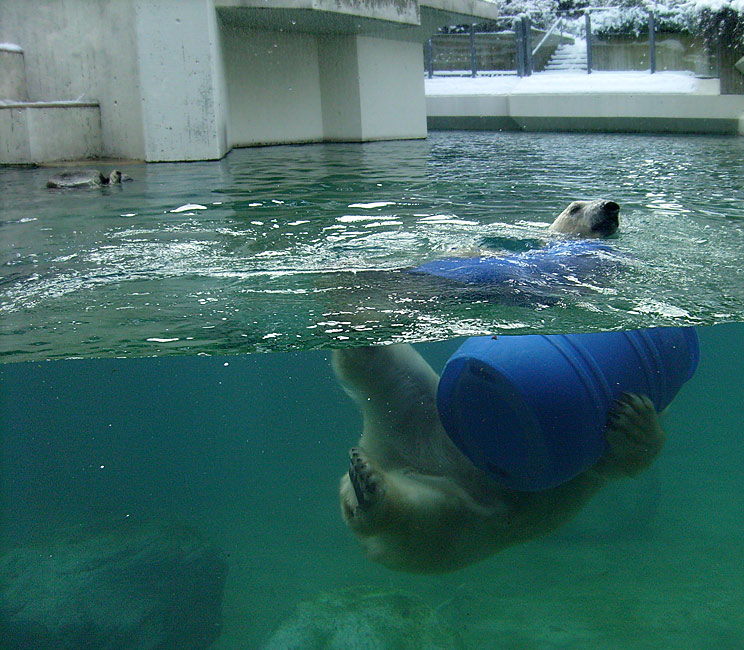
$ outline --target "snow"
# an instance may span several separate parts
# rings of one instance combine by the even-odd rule
[[[695,4],[696,10],[701,11],[705,9],[708,9],[714,12],[720,11],[724,9],[729,8],[739,13],[744,14],[744,0],[698,0]]]
[[[485,95],[536,94],[547,93],[551,94],[614,93],[694,93],[698,91],[698,81],[692,72],[659,72],[652,74],[645,72],[595,72],[589,74],[582,72],[548,72],[536,73],[529,77],[506,76],[490,77],[450,77],[425,79],[427,96],[457,95]]]

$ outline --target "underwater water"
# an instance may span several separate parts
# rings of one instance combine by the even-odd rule
[[[177,522],[200,532],[223,552],[228,569],[220,631],[212,650],[261,649],[302,602],[342,593],[368,604],[400,593],[400,619],[418,617],[448,627],[466,650],[630,650],[667,647],[744,648],[741,584],[744,580],[744,449],[739,441],[744,400],[742,382],[744,350],[744,195],[740,165],[742,138],[448,133],[417,142],[277,147],[236,151],[220,162],[125,166],[134,183],[89,191],[49,191],[43,186],[53,170],[0,168],[2,254],[0,294],[0,505],[0,543],[5,554],[19,547],[45,549],[61,535],[88,535],[137,522]],[[398,574],[368,561],[340,518],[338,484],[361,430],[361,417],[333,377],[329,362],[331,347],[411,340],[438,372],[466,335],[595,331],[659,325],[697,325],[701,348],[700,367],[662,417],[669,439],[658,461],[641,477],[608,485],[566,528],[449,575],[421,576]],[[411,280],[404,270],[455,250],[479,245],[511,254],[551,240],[546,227],[570,200],[602,196],[621,204],[621,232],[609,242],[627,261],[616,274],[526,292],[517,300]],[[351,625],[344,648],[367,648],[362,635]]]
[[[129,165],[123,170],[135,180],[120,186],[87,190],[49,190],[44,185],[55,169],[0,169],[2,256],[0,355],[7,361],[47,358],[247,352],[319,348],[389,341],[426,341],[473,334],[584,331],[667,325],[703,325],[740,321],[744,315],[744,271],[739,263],[744,244],[744,194],[740,164],[744,148],[741,138],[509,133],[435,133],[423,141],[236,149],[222,161],[181,164]],[[404,271],[457,250],[481,246],[508,253],[551,240],[546,227],[574,198],[608,198],[620,204],[621,229],[611,244],[628,261],[613,278],[579,277],[569,286],[516,287],[507,297],[414,279]]]
[[[740,607],[744,565],[744,501],[744,449],[740,442],[744,390],[741,385],[744,324],[700,328],[701,360],[695,376],[685,385],[663,418],[669,441],[651,471],[606,487],[566,529],[507,551],[451,575],[421,576],[396,573],[369,561],[340,520],[337,482],[347,468],[347,449],[356,443],[362,425],[355,408],[333,379],[325,350],[260,355],[80,360],[3,364],[0,368],[2,439],[2,541],[6,548],[74,527],[104,526],[113,521],[178,519],[204,532],[226,553],[229,570],[225,594],[222,632],[214,649],[258,648],[301,601],[352,587],[373,593],[396,590],[419,599],[460,636],[466,649],[537,648],[603,649],[667,647],[732,648],[744,645],[744,618]],[[461,340],[419,345],[427,360],[439,371]]]

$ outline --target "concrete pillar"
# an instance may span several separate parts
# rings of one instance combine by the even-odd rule
[[[323,139],[316,36],[312,34],[249,29],[239,25],[223,23],[221,35],[229,109],[228,142],[230,146],[244,146],[283,143],[318,142]]]
[[[324,139],[328,141],[365,141],[372,140],[422,138],[426,137],[426,113],[423,68],[423,51],[420,43],[353,35],[336,36],[325,35],[317,37]]]
[[[7,43],[0,43],[0,99],[9,99],[19,101],[27,101],[28,97],[25,70],[24,56],[22,48],[18,45]]]
[[[142,116],[146,161],[219,159],[228,151],[225,84],[216,14],[213,0],[181,0],[176,3],[166,0],[136,0],[135,5],[136,16],[135,27],[139,49],[138,65],[142,106]]]

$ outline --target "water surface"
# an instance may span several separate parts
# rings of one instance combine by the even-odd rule
[[[588,331],[673,324],[700,325],[741,320],[744,316],[744,194],[741,166],[744,144],[741,138],[509,133],[434,133],[425,141],[273,147],[237,150],[220,162],[126,166],[134,182],[101,190],[53,191],[43,187],[53,169],[0,168],[2,259],[0,355],[7,361],[49,358],[245,352],[319,348],[386,341],[425,341],[466,334]],[[399,272],[454,251],[484,244],[505,253],[550,240],[546,227],[571,199],[609,197],[621,205],[622,230],[612,243],[630,262],[610,283],[583,278],[573,286],[525,295],[515,301],[412,280]]]

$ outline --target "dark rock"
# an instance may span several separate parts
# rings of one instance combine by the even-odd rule
[[[102,534],[58,540],[49,544],[14,549],[0,556],[0,645],[5,650],[204,650],[219,636],[223,591],[228,567],[221,552],[190,529],[178,526],[125,524]]]

